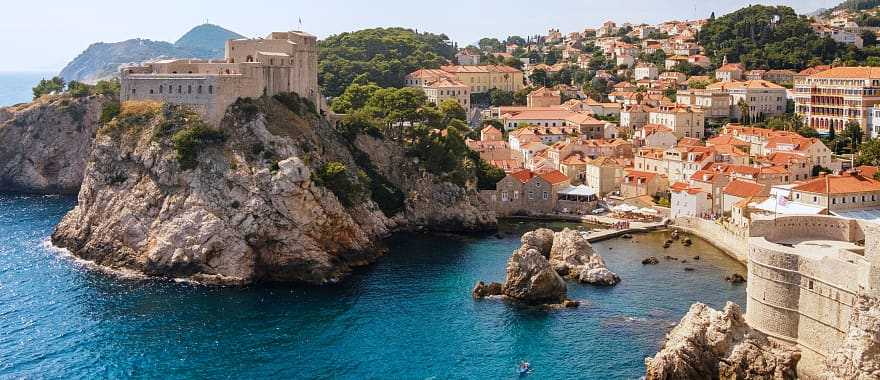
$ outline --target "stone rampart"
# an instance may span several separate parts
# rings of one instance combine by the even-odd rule
[[[865,230],[873,231],[873,225],[866,225],[859,221],[820,215],[778,217],[774,219],[753,219],[749,229],[748,250],[747,320],[749,325],[781,341],[797,345],[805,352],[804,368],[810,368],[833,352],[843,341],[856,298],[862,293],[876,293],[876,287],[871,287],[871,279],[874,278],[871,261],[875,253],[875,245],[866,250],[849,243],[861,244],[866,238]],[[869,237],[868,241],[873,243],[875,238]]]

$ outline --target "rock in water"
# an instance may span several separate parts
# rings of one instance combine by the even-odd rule
[[[645,265],[655,265],[659,264],[659,260],[658,258],[654,256],[650,256],[642,261],[642,264]]]
[[[827,379],[867,380],[880,378],[880,302],[875,298],[862,295],[858,297],[851,316],[845,339],[838,350],[828,357],[825,362],[826,368],[822,378]]]
[[[473,298],[478,299],[485,298],[491,296],[498,296],[503,295],[502,284],[495,282],[489,284],[479,281],[475,286],[472,292]]]
[[[801,356],[797,350],[771,343],[764,334],[750,328],[746,323],[738,305],[729,302],[722,311],[716,311],[701,303],[693,305],[688,313],[674,329],[668,334],[661,350],[654,357],[645,359],[647,380],[698,379],[797,379],[796,366]]]
[[[606,268],[596,268],[594,269],[590,269],[581,273],[579,280],[582,282],[596,285],[613,286],[620,282],[619,276]]]
[[[538,250],[545,258],[550,258],[552,247],[554,243],[555,234],[551,229],[542,228],[525,233],[521,238],[522,245]]]
[[[51,237],[54,244],[67,248],[75,255],[109,267],[124,268],[158,276],[188,278],[196,281],[239,284],[260,281],[288,281],[322,283],[338,281],[354,267],[370,263],[381,254],[375,243],[392,231],[416,228],[463,231],[493,228],[495,220],[474,191],[443,181],[421,170],[398,144],[361,135],[353,142],[343,139],[328,122],[303,106],[298,112],[274,98],[239,100],[218,126],[207,126],[182,108],[147,102],[124,103],[120,116],[97,132],[76,207],[63,218]],[[313,174],[329,167],[343,168],[327,180],[318,181]],[[358,173],[369,172],[370,184],[380,184],[384,192],[374,193]]]
[[[566,298],[567,291],[565,282],[551,266],[548,260],[536,249],[524,244],[521,248],[515,251],[507,263],[506,279],[503,285],[503,293],[507,296],[526,303],[535,305],[546,304],[561,304]]]
[[[581,282],[599,285],[614,285],[620,281],[619,276],[608,270],[603,258],[597,254],[591,245],[582,233],[567,228],[554,234],[549,256],[551,264],[558,273]]]

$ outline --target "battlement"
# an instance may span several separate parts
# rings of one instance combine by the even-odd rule
[[[225,59],[217,60],[183,59],[161,60],[121,69],[121,100],[154,100],[189,106],[201,114],[210,123],[218,123],[222,118],[227,107],[241,97],[256,97],[287,92],[293,92],[311,99],[317,104],[322,104],[317,79],[317,38],[301,31],[272,32],[266,38],[227,40]]]
[[[880,283],[878,279],[880,250],[878,244],[880,225],[868,222],[823,215],[799,215],[778,217],[755,217],[750,227],[746,318],[751,326],[778,340],[801,346],[807,361],[817,363],[836,349],[843,340],[853,307],[859,294],[880,295]]]

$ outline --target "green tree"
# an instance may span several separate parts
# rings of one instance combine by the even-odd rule
[[[467,111],[456,100],[452,99],[445,99],[439,106],[439,110],[443,117],[443,124],[447,125],[453,120],[467,121]]]
[[[349,85],[342,94],[334,99],[331,105],[331,109],[336,113],[343,114],[349,113],[356,110],[362,109],[375,92],[382,88],[373,83],[365,84],[352,83],[354,84]]]
[[[870,139],[862,144],[859,149],[856,159],[857,165],[865,165],[880,166],[880,139]]]
[[[547,84],[549,77],[546,71],[542,69],[535,69],[529,77],[529,81],[533,84],[539,86],[543,86]]]
[[[850,143],[851,152],[855,153],[858,149],[862,142],[863,132],[858,122],[851,121],[846,124],[845,129],[845,134]]]
[[[738,109],[739,107],[741,117],[740,118],[740,123],[747,125],[751,124],[750,108],[749,104],[744,99],[740,99],[737,104]]]
[[[99,81],[93,86],[92,91],[93,94],[109,96],[119,96],[121,87],[118,79],[116,78],[109,80],[103,80]]]
[[[498,39],[494,38],[483,38],[479,40],[478,45],[481,50],[488,53],[497,52],[503,52],[503,45]]]
[[[49,80],[43,79],[33,88],[33,98],[36,99],[44,95],[49,94],[53,92],[59,93],[63,91],[65,84],[64,79],[58,76],[56,76]]]
[[[421,68],[437,68],[454,57],[455,49],[445,34],[420,33],[406,28],[375,28],[333,35],[319,42],[319,82],[323,89],[323,94],[332,97],[338,96],[360,75],[364,75],[367,80],[382,87],[403,87],[406,74]]]
[[[68,93],[75,97],[83,97],[88,96],[91,92],[91,86],[90,86],[78,81],[70,81],[67,86],[68,88]]]

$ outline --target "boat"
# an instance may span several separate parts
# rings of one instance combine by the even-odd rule
[[[530,365],[528,362],[522,362],[519,367],[518,371],[519,371],[520,376],[524,376],[528,374],[531,370]]]

